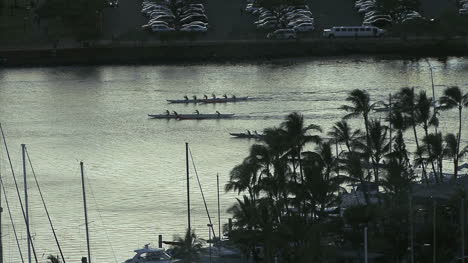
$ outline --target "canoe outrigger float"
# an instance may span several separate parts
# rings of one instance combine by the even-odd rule
[[[242,138],[253,139],[257,139],[259,140],[263,138],[265,136],[261,134],[258,134],[257,131],[251,132],[248,129],[246,133],[230,133],[230,135],[236,138]]]
[[[235,115],[233,114],[222,114],[218,111],[217,110],[215,114],[200,114],[198,110],[196,110],[194,114],[178,114],[178,113],[174,111],[171,113],[168,111],[166,111],[166,114],[148,114],[149,119],[150,118],[157,119],[168,119],[187,120],[191,120],[212,119],[222,119],[231,118]]]
[[[197,96],[193,96],[193,97],[194,98],[190,99],[186,96],[184,96],[184,99],[178,100],[167,100],[168,103],[186,103],[184,104],[193,103],[223,103],[232,102],[245,101],[250,99],[252,99],[247,96],[243,97],[235,97],[237,96],[227,97],[226,95],[222,96],[224,97],[218,98],[213,93],[211,98],[208,98],[205,94],[202,99],[197,98]]]

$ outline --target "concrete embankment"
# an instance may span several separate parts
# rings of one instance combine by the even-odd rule
[[[87,47],[32,48],[0,49],[0,63],[5,66],[36,66],[59,65],[92,64],[132,64],[155,63],[221,61],[271,59],[276,58],[349,55],[361,54],[378,55],[425,56],[463,56],[468,54],[468,39],[464,38],[445,39],[429,38],[413,38],[405,40],[397,38],[383,38],[381,39],[315,39],[283,41],[256,41],[252,40],[244,41],[210,41],[156,42],[109,42],[103,41],[92,43]]]

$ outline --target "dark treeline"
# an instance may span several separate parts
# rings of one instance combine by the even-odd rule
[[[408,210],[412,187],[417,183],[431,185],[441,184],[459,177],[457,169],[468,148],[461,144],[463,108],[468,107],[468,93],[464,94],[458,87],[449,87],[444,92],[444,96],[436,103],[423,91],[415,92],[414,88],[403,88],[392,98],[392,102],[373,102],[365,90],[352,90],[347,98],[349,105],[343,105],[344,117],[324,136],[321,127],[312,124],[307,125],[302,115],[296,112],[289,114],[279,126],[265,129],[262,142],[251,146],[249,155],[240,164],[233,168],[224,190],[237,192],[241,196],[229,210],[235,222],[228,234],[230,239],[246,255],[259,262],[296,262],[345,262],[342,258],[354,257],[359,262],[363,262],[363,228],[368,228],[369,251],[381,257],[376,262],[410,262],[410,225],[413,225],[414,262],[432,262],[432,203],[419,202],[417,209]],[[465,194],[461,192],[444,203],[443,209],[437,209],[437,227],[441,229],[437,235],[437,262],[452,262],[460,253],[459,201]],[[452,127],[454,133],[442,134],[438,126],[444,110],[458,110],[458,127]],[[362,201],[346,208],[342,207],[344,187],[350,183],[359,186],[360,190],[353,193],[362,195]],[[361,118],[363,130],[352,128],[346,121],[351,118]],[[385,111],[389,122],[373,118],[372,111]],[[409,152],[406,143],[409,139],[415,142],[415,152]],[[418,224],[412,221],[418,218],[416,210],[420,211]],[[305,151],[309,148],[315,147],[315,151]],[[452,164],[446,169],[446,163]]]

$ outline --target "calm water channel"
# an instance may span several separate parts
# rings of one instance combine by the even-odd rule
[[[320,124],[326,131],[344,114],[337,108],[344,103],[348,92],[355,88],[366,89],[375,101],[384,99],[404,86],[413,86],[432,94],[429,64],[424,60],[383,59],[360,57],[267,62],[259,64],[238,64],[59,67],[47,68],[0,69],[0,120],[6,133],[15,171],[21,182],[21,142],[27,146],[66,257],[71,262],[78,262],[86,253],[86,246],[79,163],[84,160],[88,183],[88,197],[92,258],[97,262],[120,262],[134,255],[132,251],[150,242],[157,244],[157,235],[162,233],[167,241],[175,234],[182,234],[186,226],[185,163],[185,141],[189,143],[212,216],[216,214],[216,174],[219,173],[222,187],[227,180],[230,169],[244,158],[252,141],[229,138],[229,132],[256,130],[278,125],[289,112],[298,111],[304,114],[308,123]],[[36,187],[30,179],[31,226],[39,261],[44,263],[48,254],[58,254]],[[443,61],[431,59],[436,87],[436,96],[440,96],[445,85],[458,85],[468,92],[468,58],[450,58]],[[165,100],[212,93],[255,97],[254,101],[222,105],[168,105]],[[7,187],[7,193],[24,255],[26,251],[25,228],[21,221],[20,210],[5,152],[2,147],[0,170]],[[171,121],[146,119],[148,113],[161,113],[167,109],[182,113],[190,113],[197,109],[202,113],[235,113],[237,117],[231,120]],[[200,236],[208,238],[207,219],[196,178],[191,177],[192,224]],[[6,262],[21,262],[6,208],[2,221],[5,257]],[[235,202],[236,194],[221,192],[221,221],[226,224],[229,215],[225,210]],[[445,130],[457,127],[456,111],[442,113],[441,125]],[[468,136],[468,122],[464,122],[463,132]],[[355,127],[361,126],[361,121],[352,121]]]

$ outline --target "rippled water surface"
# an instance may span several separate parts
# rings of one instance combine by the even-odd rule
[[[230,169],[244,158],[252,141],[230,138],[229,132],[256,130],[278,125],[289,112],[298,111],[305,115],[307,123],[319,124],[326,130],[344,114],[337,108],[344,103],[348,92],[355,88],[366,89],[374,100],[383,100],[403,86],[413,86],[432,94],[429,66],[425,60],[382,59],[361,57],[267,62],[259,64],[242,64],[107,66],[0,69],[0,120],[7,136],[15,172],[22,188],[21,142],[26,144],[66,258],[71,262],[78,262],[86,253],[86,246],[79,163],[84,160],[86,170],[92,256],[95,262],[120,262],[134,255],[132,251],[150,242],[157,243],[157,235],[161,234],[169,241],[174,234],[182,234],[186,227],[185,142],[189,143],[212,216],[216,216],[216,174],[219,173],[222,188],[228,178]],[[37,190],[30,176],[31,224],[38,257],[43,263],[48,254],[58,254]],[[440,96],[445,85],[458,85],[468,92],[468,59],[450,58],[443,61],[431,59],[436,87],[436,96]],[[168,105],[165,100],[212,93],[255,97],[254,101],[221,105]],[[26,250],[25,231],[21,221],[20,210],[5,152],[2,147],[0,169],[7,188],[7,194],[24,255]],[[147,113],[160,114],[167,109],[187,114],[197,109],[203,113],[236,113],[233,120],[171,121],[147,119]],[[201,237],[208,238],[207,218],[196,179],[191,177],[192,225]],[[19,256],[6,207],[3,202],[3,239],[6,262],[19,262]],[[236,194],[221,191],[221,221],[226,224],[229,215],[225,210],[235,202]],[[442,112],[442,128],[456,133],[457,121],[455,111]],[[361,126],[360,120],[353,120],[353,126]],[[468,132],[468,122],[464,122],[463,131]]]

